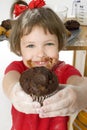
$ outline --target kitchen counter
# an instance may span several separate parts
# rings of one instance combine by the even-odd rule
[[[73,65],[76,66],[76,64],[78,64],[78,63],[75,62],[79,62],[79,60],[81,60],[79,64],[81,64],[82,59],[84,59],[84,71],[83,74],[84,76],[87,76],[87,26],[80,26],[80,30],[78,36],[72,39],[71,41],[66,43],[65,47],[62,49],[66,51],[70,51],[70,50],[73,50],[74,51],[74,55],[73,55]],[[82,59],[80,59],[80,57],[79,58],[77,58],[77,53],[79,51],[79,53],[81,52],[81,57]],[[82,58],[82,53],[85,53]],[[81,70],[82,66],[80,67]],[[85,59],[84,58],[85,57]],[[77,67],[78,68],[78,67]]]
[[[80,26],[80,31],[77,37],[74,38],[76,39],[72,39],[72,41],[68,43],[67,42],[64,48],[64,50],[87,50],[87,26]]]

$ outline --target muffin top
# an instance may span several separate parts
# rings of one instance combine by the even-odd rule
[[[19,81],[21,86],[26,93],[30,95],[34,95],[39,97],[40,96],[45,96],[50,94],[56,91],[57,90],[58,90],[59,83],[58,80],[57,76],[50,70],[45,67],[41,66],[43,67],[35,67],[27,70],[22,73],[20,78]]]
[[[5,19],[7,20],[3,20],[1,24],[1,26],[5,28],[7,30],[11,29],[11,20],[9,19]]]
[[[80,23],[76,20],[67,20],[64,24],[67,29],[70,30],[74,30],[79,29],[80,25]]]

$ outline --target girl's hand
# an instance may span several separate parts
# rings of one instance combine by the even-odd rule
[[[38,113],[35,111],[37,110],[35,109],[40,107],[40,104],[37,102],[33,101],[32,97],[24,92],[21,87],[19,83],[16,83],[11,92],[10,98],[13,105],[18,111],[28,114],[31,113]]]
[[[58,92],[54,95],[44,100],[43,105],[40,109],[36,110],[39,111],[40,115],[40,117],[48,117],[63,116],[68,116],[82,109],[83,107],[84,109],[84,105],[83,100],[85,98],[81,98],[81,93],[79,92],[81,92],[79,87],[77,86],[67,85],[65,86],[67,87],[62,90]]]

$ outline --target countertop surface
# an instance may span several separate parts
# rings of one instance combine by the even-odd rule
[[[64,48],[64,50],[87,50],[87,26],[80,26],[80,29],[77,36],[74,37],[71,41],[67,42]]]

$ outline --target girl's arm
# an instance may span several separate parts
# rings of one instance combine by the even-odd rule
[[[37,113],[36,108],[39,108],[40,106],[41,105],[37,102],[33,101],[32,97],[24,92],[21,87],[19,81],[20,73],[16,71],[11,71],[9,72],[4,76],[3,81],[3,89],[5,94],[9,99],[14,107],[19,111],[27,114],[32,113],[30,114],[35,113],[35,114]]]
[[[4,76],[3,81],[3,88],[4,92],[8,98],[10,95],[11,91],[16,83],[19,82],[20,74],[19,72],[15,71],[10,71]]]

